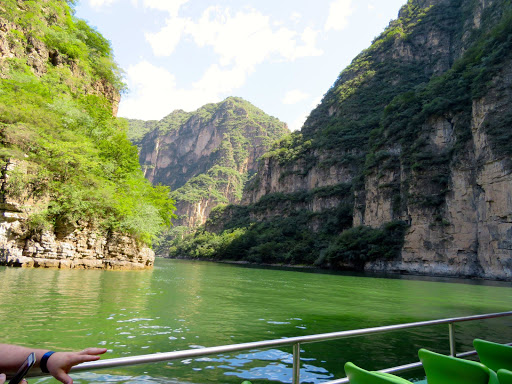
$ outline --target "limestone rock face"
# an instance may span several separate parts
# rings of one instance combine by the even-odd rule
[[[155,128],[142,138],[138,144],[140,149],[139,158],[146,177],[154,184],[168,185],[174,190],[178,219],[174,222],[175,226],[197,227],[205,222],[212,209],[221,203],[237,203],[241,200],[242,189],[248,175],[255,172],[257,168],[257,160],[267,151],[274,140],[289,132],[285,124],[261,111],[243,99],[231,97],[220,103],[207,105],[194,112],[175,111],[160,121],[148,124]],[[142,122],[130,121],[131,127]]]
[[[493,150],[483,126],[490,117],[505,114],[512,96],[512,72],[509,61],[504,72],[494,80],[495,85],[486,96],[473,102],[471,127],[472,133],[473,152],[470,161],[474,167],[451,169],[451,193],[447,196],[445,217],[447,225],[442,231],[433,231],[427,226],[423,225],[408,236],[403,255],[404,262],[421,267],[424,262],[417,259],[420,253],[426,256],[419,246],[428,240],[431,247],[426,260],[437,260],[437,263],[428,262],[433,269],[440,268],[452,269],[456,271],[469,269],[475,274],[506,279],[512,277],[512,173],[510,158],[497,155]],[[419,222],[426,220],[418,216]],[[451,267],[446,268],[443,263]]]
[[[141,269],[152,267],[154,263],[154,252],[149,248],[138,243],[134,238],[118,233],[108,233],[89,226],[87,222],[82,221],[74,225],[58,226],[52,231],[47,230],[39,231],[31,230],[27,222],[28,215],[47,207],[48,199],[42,198],[35,200],[31,196],[30,191],[21,191],[17,193],[12,188],[15,181],[12,177],[14,172],[27,173],[24,162],[12,161],[3,168],[0,183],[0,265],[4,265],[20,267],[36,267],[98,269]]]
[[[512,63],[508,62],[504,70],[494,80],[494,85],[485,96],[473,102],[470,125],[472,133],[470,151],[463,162],[447,170],[450,181],[449,190],[442,211],[442,215],[435,224],[433,219],[434,211],[412,205],[408,205],[406,217],[401,218],[409,221],[411,225],[405,239],[401,260],[391,263],[374,263],[367,266],[368,270],[389,271],[400,271],[438,275],[473,276],[502,279],[512,279],[512,175],[511,158],[496,154],[485,130],[486,123],[492,118],[505,114],[512,96]],[[376,227],[391,219],[378,214],[378,210],[389,212],[391,201],[380,189],[378,181],[367,179],[366,197],[365,224]],[[432,119],[423,130],[430,133],[431,145],[440,152],[452,150],[455,141],[453,134],[453,126],[444,119]],[[428,182],[423,182],[411,188],[428,188]],[[391,177],[388,173],[384,178]]]
[[[255,203],[263,196],[274,193],[292,193],[303,190],[311,190],[317,188],[332,186],[343,183],[350,183],[354,175],[355,167],[350,165],[342,166],[315,166],[306,160],[301,159],[291,164],[282,164],[276,159],[272,157],[267,157],[261,160],[258,170],[258,176],[254,183],[248,185],[244,192],[242,204],[246,205]],[[312,156],[318,164],[328,159],[330,154],[327,152],[315,152]]]
[[[35,236],[26,232],[23,223],[18,220],[5,220],[0,222],[0,265],[23,267],[65,268],[84,269],[144,269],[154,266],[154,253],[150,248],[140,246],[133,238],[119,234],[103,234],[84,228],[78,229],[62,238],[52,232],[46,231]]]

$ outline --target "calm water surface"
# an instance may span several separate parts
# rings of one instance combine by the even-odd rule
[[[441,318],[507,311],[512,309],[512,284],[450,280],[437,281],[406,278],[396,279],[315,273],[274,269],[252,268],[231,265],[158,259],[153,271],[97,271],[0,268],[2,291],[0,298],[0,332],[3,342],[60,350],[75,350],[90,346],[105,346],[109,351],[105,358],[118,357],[297,336]],[[75,375],[75,383],[239,383],[244,379],[251,379],[253,383],[291,383],[292,347],[287,348],[245,352],[79,374]],[[317,383],[343,377],[343,364],[349,360],[370,370],[417,361],[417,349],[425,347],[444,353],[449,352],[447,325],[302,346],[302,382]],[[457,350],[462,351],[472,349],[471,342],[475,336],[501,342],[512,342],[512,318],[457,325]],[[52,378],[32,379],[30,383],[57,383]],[[423,377],[421,372],[413,372],[404,377],[415,379]]]

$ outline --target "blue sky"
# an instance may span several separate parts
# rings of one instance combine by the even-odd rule
[[[373,39],[382,32],[391,20],[397,17],[399,9],[407,0],[81,0],[76,8],[76,16],[86,20],[112,42],[116,61],[125,72],[125,78],[129,91],[123,95],[118,116],[146,120],[162,118],[176,109],[192,111],[207,103],[218,102],[229,96],[242,97],[268,113],[287,123],[292,130],[298,129],[342,71],[360,51],[368,47]]]

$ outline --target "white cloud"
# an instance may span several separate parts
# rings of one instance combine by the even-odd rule
[[[170,56],[174,51],[176,47],[179,43],[182,37],[182,35],[186,27],[186,19],[175,18],[172,23],[167,23],[167,25],[157,33],[146,33],[145,35],[146,39],[151,45],[153,52],[156,56]]]
[[[296,119],[292,122],[290,123],[289,128],[292,131],[300,130],[304,124],[306,120],[309,115],[309,111],[308,113],[304,113],[302,114]]]
[[[107,6],[113,4],[113,3],[118,0],[89,0],[88,2],[90,6],[91,7],[95,9],[102,8],[100,7]]]
[[[210,46],[219,57],[220,66],[236,65],[250,72],[257,65],[272,58],[291,61],[301,57],[318,56],[324,53],[316,47],[317,33],[310,28],[306,29],[302,34],[271,22],[270,18],[256,10],[251,9],[233,14],[229,8],[210,7],[204,11],[203,15],[197,23],[189,23],[185,31],[192,36],[196,44],[200,47]]]
[[[159,119],[170,112],[169,96],[176,85],[176,81],[174,76],[166,70],[155,66],[146,61],[143,61],[133,66],[130,66],[126,71],[127,82],[131,91],[128,95],[124,96],[120,104],[119,115],[125,117],[135,117],[148,120],[153,119]]]
[[[319,98],[315,98],[308,108],[304,109],[307,110],[304,112],[291,123],[289,127],[291,131],[295,131],[298,130],[302,128],[309,115],[313,109],[314,109],[318,106],[322,99],[321,97],[317,97]]]
[[[240,67],[233,67],[229,69],[221,68],[218,64],[214,64],[209,67],[201,79],[197,82],[193,84],[194,88],[206,93],[210,93],[216,95],[230,92],[234,89],[241,87],[246,82],[246,71]]]
[[[290,104],[295,104],[304,100],[308,98],[309,96],[310,95],[300,90],[295,89],[295,90],[288,91],[282,100],[283,104],[292,105]]]
[[[302,18],[302,15],[298,12],[293,12],[290,17],[290,18],[294,23],[298,23]]]
[[[218,101],[224,96],[223,91],[237,85],[236,74],[218,70],[214,68],[208,71],[200,82],[196,83],[189,89],[182,89],[177,87],[175,76],[166,69],[152,64],[144,60],[133,66],[130,66],[126,72],[127,82],[131,92],[122,99],[119,110],[119,116],[130,118],[135,118],[147,120],[158,120],[177,108],[189,111],[195,110],[205,104]]]
[[[169,16],[166,21],[166,26],[156,33],[146,33],[145,35],[146,39],[150,44],[155,55],[158,56],[170,56],[174,51],[176,47],[180,42],[187,25],[190,21],[187,19],[178,17],[178,13],[182,5],[188,2],[190,0],[143,0],[143,6],[146,8],[154,9],[166,12]]]
[[[159,10],[164,11],[169,13],[170,17],[176,17],[181,6],[189,1],[187,0],[143,0],[144,7]]]
[[[247,9],[233,13],[231,9],[212,6],[205,9],[201,16],[197,21],[177,16],[179,7],[188,0],[175,0],[172,7],[164,0],[144,0],[145,6],[167,11],[170,16],[166,21],[166,26],[156,33],[146,34],[146,38],[156,56],[170,56],[185,37],[191,37],[191,41],[201,48],[211,48],[217,56],[217,62],[211,64],[201,78],[193,84],[194,90],[201,90],[210,97],[217,98],[222,94],[228,94],[244,85],[248,76],[261,64],[266,61],[293,61],[301,57],[318,56],[324,53],[316,47],[318,32],[308,27],[300,33],[273,22],[269,17],[254,9]]]
[[[325,26],[325,31],[333,30],[338,31],[342,30],[348,26],[348,20],[349,16],[353,13],[354,9],[352,7],[352,0],[335,0],[330,4],[329,13]]]

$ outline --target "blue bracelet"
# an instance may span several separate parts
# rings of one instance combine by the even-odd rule
[[[47,362],[50,356],[56,352],[53,351],[48,351],[50,352],[46,352],[42,357],[40,363],[40,368],[43,373],[49,373],[47,366]]]

